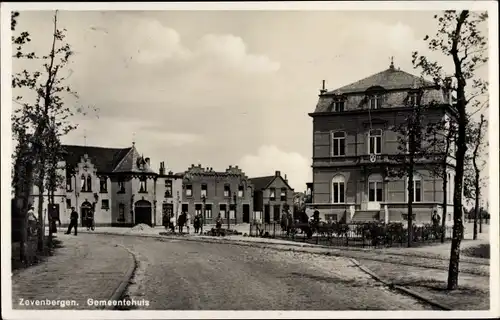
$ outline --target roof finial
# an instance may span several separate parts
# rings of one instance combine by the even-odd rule
[[[391,58],[390,69],[394,69],[394,59],[393,58],[395,57],[391,56],[390,60]]]
[[[132,143],[133,146],[135,146],[135,132],[133,132]]]
[[[86,129],[84,129],[84,145],[86,148],[87,144],[87,140]]]

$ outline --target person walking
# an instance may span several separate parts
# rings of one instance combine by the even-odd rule
[[[178,223],[179,233],[182,233],[183,231],[184,226],[186,222],[186,213],[184,212],[182,212],[179,217],[178,219]]]
[[[217,235],[219,236],[221,235],[222,219],[220,214],[219,214],[216,220],[216,225]]]
[[[198,233],[200,229],[200,226],[201,218],[199,214],[197,214],[196,216],[195,214],[194,221],[194,230],[195,234],[199,234]]]
[[[50,213],[49,218],[50,216],[50,225],[51,231],[53,234],[57,233],[57,227],[56,222],[60,223],[59,224],[59,228],[61,225],[61,223],[58,211],[54,206]]]
[[[90,210],[87,212],[86,221],[87,230],[91,230],[90,229],[94,230],[94,225],[93,227],[94,219],[94,215],[92,210]]]
[[[175,233],[175,217],[173,213],[172,213],[170,217],[170,219],[169,226],[172,232]]]
[[[67,232],[64,234],[70,234],[72,229],[73,227],[74,229],[74,233],[75,237],[77,234],[78,218],[78,214],[73,206],[71,209],[72,211],[70,215],[70,223]]]
[[[28,236],[31,236],[35,234],[37,230],[36,231],[37,223],[37,219],[34,212],[34,207],[30,205],[29,209],[27,213],[28,225]]]

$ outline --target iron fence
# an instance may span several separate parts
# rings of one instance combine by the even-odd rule
[[[406,247],[408,242],[408,234],[407,227],[399,223],[374,223],[324,224],[315,226],[310,223],[298,223],[287,229],[277,222],[272,223],[254,224],[250,224],[249,237],[255,237],[281,239],[328,246],[347,247],[360,247],[364,248],[377,247]],[[445,234],[445,239],[448,240],[452,238],[452,227],[446,227],[444,230],[437,226],[425,225],[423,226],[414,226],[412,246],[416,246],[439,242],[441,241],[442,229]]]

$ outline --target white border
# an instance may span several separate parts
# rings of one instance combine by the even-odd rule
[[[405,318],[409,316],[416,318],[448,318],[452,317],[471,318],[494,317],[499,315],[499,277],[498,273],[499,259],[499,209],[498,154],[499,147],[498,140],[498,71],[494,61],[498,61],[498,4],[494,1],[416,1],[342,2],[238,2],[144,3],[18,3],[1,3],[2,44],[1,49],[2,54],[1,67],[2,86],[1,90],[2,106],[1,127],[2,139],[1,151],[2,195],[2,233],[2,242],[7,244],[2,251],[2,305],[3,317],[11,319],[52,319],[56,318],[119,319],[125,316],[132,319],[163,318],[189,319],[196,318],[247,318],[251,319],[264,318]],[[490,70],[489,148],[494,151],[489,154],[490,186],[490,196],[489,200],[491,217],[490,225],[491,249],[490,282],[491,286],[490,295],[490,311],[424,311],[418,312],[410,311],[323,311],[319,312],[307,311],[154,311],[130,311],[126,312],[114,311],[13,311],[11,302],[10,219],[10,178],[11,162],[11,133],[10,129],[11,99],[11,77],[10,10],[54,10],[56,7],[61,10],[275,10],[348,10],[381,11],[416,10],[420,11],[454,9],[489,10]]]

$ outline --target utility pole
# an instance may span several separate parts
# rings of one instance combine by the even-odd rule
[[[180,195],[178,190],[177,192],[177,196],[176,194],[177,200],[176,216],[176,218],[175,223],[178,224],[178,216],[180,204]]]

